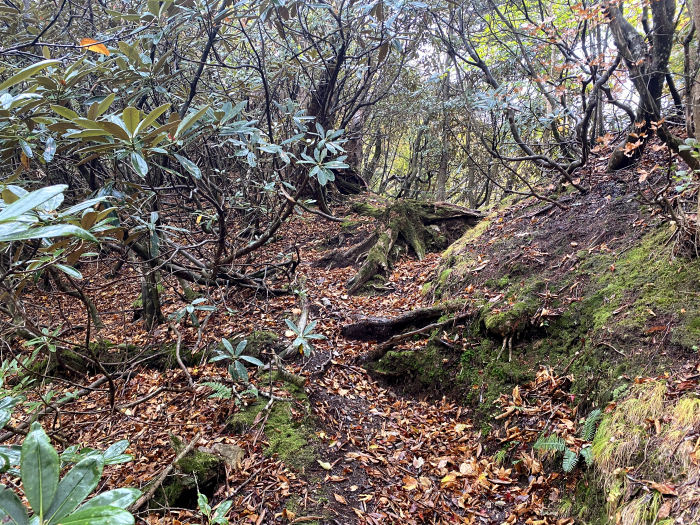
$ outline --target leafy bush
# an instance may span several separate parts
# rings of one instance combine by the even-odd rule
[[[10,488],[0,485],[0,522],[12,525],[28,525],[33,522],[42,525],[132,525],[135,518],[126,510],[141,494],[139,490],[130,488],[115,489],[99,495],[85,502],[85,500],[98,484],[104,468],[106,454],[87,454],[60,480],[60,457],[50,443],[48,437],[40,425],[34,422],[21,447],[20,466],[20,474],[24,491],[32,512],[31,520],[27,510],[16,493]]]

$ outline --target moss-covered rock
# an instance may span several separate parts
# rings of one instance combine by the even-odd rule
[[[153,510],[162,510],[172,507],[192,509],[197,509],[197,493],[201,492],[211,498],[217,487],[224,472],[223,466],[224,462],[223,457],[195,448],[182,458],[176,462],[174,471],[156,491],[153,499],[148,506]],[[180,439],[175,436],[171,436],[171,443],[176,454],[180,452],[186,444]]]

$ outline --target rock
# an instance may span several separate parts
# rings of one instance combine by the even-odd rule
[[[241,470],[241,462],[245,455],[244,451],[241,447],[231,444],[215,443],[211,448],[206,450],[222,458],[224,463],[236,471]]]

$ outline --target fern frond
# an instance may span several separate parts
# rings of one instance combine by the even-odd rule
[[[577,464],[579,459],[579,454],[567,448],[566,448],[564,452],[564,456],[562,465],[565,472],[569,473],[573,471]]]
[[[533,445],[533,448],[537,450],[553,451],[557,451],[561,452],[567,449],[565,441],[561,437],[554,435],[546,436],[542,435]]]
[[[593,463],[593,459],[590,446],[585,448],[581,449],[580,453],[581,457],[583,457],[588,467],[591,467]]]
[[[203,382],[202,385],[210,388],[214,391],[207,397],[211,398],[226,399],[230,399],[232,395],[231,388],[224,384],[216,382]]]
[[[592,441],[595,435],[598,423],[602,417],[602,413],[600,409],[595,409],[589,414],[584,423],[581,434],[582,438],[586,441]]]

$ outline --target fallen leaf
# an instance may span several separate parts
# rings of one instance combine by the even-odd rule
[[[674,487],[670,485],[661,483],[651,482],[651,488],[655,490],[664,495],[669,495],[676,496],[678,495]]]
[[[322,460],[317,460],[317,461],[320,466],[326,470],[330,470],[332,469],[332,465],[330,463],[321,461]]]
[[[404,476],[403,479],[404,484],[403,488],[409,491],[411,491],[417,489],[418,485],[418,480],[410,476]]]
[[[337,502],[347,505],[347,501],[346,500],[342,495],[336,494],[334,492],[334,497]]]

